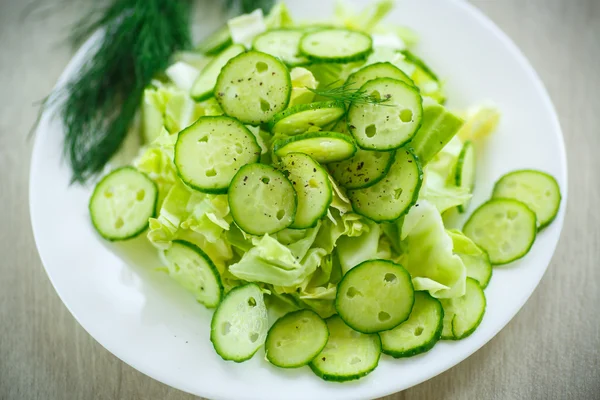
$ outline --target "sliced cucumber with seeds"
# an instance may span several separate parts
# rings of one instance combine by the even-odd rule
[[[473,193],[475,182],[475,171],[476,167],[475,150],[472,142],[468,141],[464,143],[464,144],[459,155],[457,162],[455,174],[455,185],[462,188],[468,189],[470,193]],[[459,213],[464,213],[470,204],[470,198],[466,203],[458,206]]]
[[[391,330],[379,333],[382,343],[382,352],[396,358],[409,357],[429,351],[439,340],[442,332],[444,312],[441,304],[439,300],[432,297],[426,292],[415,292],[415,301],[410,316],[407,320]]]
[[[264,302],[263,294],[259,286],[252,283],[232,289],[225,297],[216,310],[212,318],[210,339],[217,353],[225,360],[240,362],[250,359],[264,343],[268,332],[268,320],[267,309]]]
[[[305,31],[298,29],[277,29],[270,30],[259,35],[253,40],[253,49],[270,54],[280,59],[286,64],[290,66],[298,66],[307,64],[309,59],[300,54],[299,47],[302,36],[305,34]]]
[[[329,338],[325,347],[310,364],[312,371],[324,380],[342,382],[358,379],[367,375],[377,367],[381,353],[381,342],[378,334],[365,334],[357,332],[346,325],[338,315],[329,317],[326,321],[329,332]]]
[[[296,193],[291,183],[283,173],[268,165],[255,163],[247,165],[241,168],[232,180],[228,196],[231,214],[236,224],[247,233],[257,235],[272,234],[290,226],[294,221],[297,206]]]
[[[371,187],[385,177],[395,160],[394,151],[386,152],[378,152],[359,149],[353,157],[338,163],[332,163],[328,165],[329,170],[334,178],[339,184],[347,189],[357,189]]]
[[[389,78],[398,80],[406,83],[414,87],[414,84],[410,78],[401,70],[389,62],[377,62],[364,67],[350,75],[346,81],[346,83],[350,88],[357,89],[363,86],[367,82],[379,78]]]
[[[386,176],[373,186],[364,189],[348,190],[348,196],[355,212],[377,222],[394,221],[404,214],[417,200],[422,183],[423,173],[419,161],[409,149],[401,149],[396,152],[395,159]]]
[[[555,178],[548,174],[537,170],[519,170],[507,174],[498,180],[494,188],[492,198],[510,198],[518,200],[526,204],[537,216],[539,227],[541,229],[550,224],[556,216],[560,207],[561,195],[559,186]]]
[[[218,53],[224,49],[232,44],[232,40],[228,26],[224,25],[201,41],[196,47],[196,51],[197,50],[206,55],[214,55]]]
[[[313,311],[309,310],[300,310],[295,312],[289,313],[277,320],[269,330],[265,344],[266,356],[267,360],[277,366],[284,368],[297,368],[308,364],[323,350],[327,343],[329,334],[326,322]]]
[[[208,64],[204,68],[194,83],[189,95],[197,101],[202,101],[213,96],[213,93],[217,79],[222,69],[227,63],[231,59],[245,51],[244,46],[238,44],[228,47],[219,54]]]
[[[303,133],[315,127],[320,128],[324,127],[339,120],[343,116],[346,111],[343,103],[331,101],[319,102],[307,104],[300,104],[289,108],[275,115],[269,125],[270,130],[273,134],[292,135]]]
[[[414,292],[410,274],[400,265],[387,260],[368,260],[356,266],[346,273],[338,285],[335,304],[336,310],[345,323],[353,329],[363,333],[374,333],[388,330],[397,326],[409,317],[414,303]]]
[[[408,50],[402,50],[401,53],[405,56],[405,61],[415,66],[414,71],[411,76],[411,78],[415,84],[419,87],[423,95],[430,97],[439,103],[444,104],[446,100],[446,96],[443,92],[442,85],[438,77],[428,65],[424,61]]]
[[[156,184],[145,174],[132,167],[123,167],[113,171],[103,178],[96,186],[89,202],[89,209],[92,223],[97,232],[105,239],[112,241],[120,241],[135,237],[145,231],[148,226],[148,220],[155,215],[158,192]]]
[[[291,153],[282,157],[281,164],[282,169],[292,184],[297,194],[297,208],[294,223],[289,227],[297,229],[304,229],[316,226],[319,220],[325,215],[332,201],[332,189],[328,174],[319,163],[306,154],[300,153]]]
[[[226,114],[237,118],[245,124],[256,125],[269,121],[273,116],[287,107],[290,99],[292,87],[290,74],[286,66],[276,58],[268,54],[256,51],[250,51],[241,54],[230,60],[222,69],[218,77],[215,89],[215,96]]]
[[[535,240],[537,229],[536,215],[522,202],[511,199],[492,199],[481,206],[474,212],[463,228],[463,232],[479,246],[487,252],[493,265],[505,264],[523,257],[528,253]]]
[[[449,111],[444,107],[433,102],[424,106],[423,113],[422,124],[417,132],[410,142],[410,146],[419,158],[424,167],[431,159],[445,147],[461,128],[463,124],[463,120]]]
[[[372,40],[370,36],[361,32],[338,28],[329,28],[306,33],[302,38],[300,42],[300,52],[312,61],[318,61],[336,63],[346,63],[365,59],[372,50]]]
[[[276,141],[273,147],[274,152],[278,157],[282,157],[290,153],[303,153],[309,155],[318,162],[323,163],[338,162],[352,157],[355,153],[357,149],[351,137],[346,135],[334,132],[313,132],[294,136]]]
[[[254,135],[242,124],[236,119],[223,116],[206,116],[198,119],[194,124],[180,132],[175,147],[174,162],[180,177],[187,185],[197,190],[207,193],[226,193],[233,177],[242,166],[249,163],[257,162],[261,154],[261,150]]]
[[[172,242],[171,248],[164,251],[164,257],[167,262],[167,267],[169,272],[169,276],[177,282],[183,287],[195,295],[197,301],[209,308],[215,307],[220,303],[223,291],[223,287],[218,270],[210,258],[200,248],[193,244],[182,240],[177,240]]]
[[[444,311],[442,339],[456,340],[460,340],[465,338],[472,334],[482,321],[486,307],[486,299],[483,290],[477,282],[477,281],[471,278],[467,278],[466,285],[466,292],[462,297],[446,299],[440,299]]]
[[[389,78],[379,78],[367,82],[360,89],[368,95],[387,100],[383,104],[359,103],[352,103],[349,108],[347,116],[349,129],[360,147],[364,149],[384,151],[398,148],[411,140],[421,125],[422,113],[422,99],[417,89],[404,82]]]
[[[452,238],[453,244],[453,252],[459,256],[465,265],[467,272],[467,276],[477,280],[481,287],[485,289],[489,283],[492,276],[492,266],[488,254],[460,231],[456,230],[448,230],[447,233]]]

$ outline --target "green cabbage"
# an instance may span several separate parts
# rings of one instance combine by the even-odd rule
[[[452,298],[464,295],[466,286],[466,268],[459,256],[453,254],[453,242],[444,227],[441,215],[434,205],[426,201],[422,201],[411,208],[404,219],[400,236],[401,262],[411,275],[416,290],[428,290],[431,295],[438,298]]]
[[[149,223],[150,227],[147,235],[150,242],[159,249],[167,249],[173,240],[180,239],[189,241],[197,245],[203,250],[223,272],[225,262],[233,257],[231,246],[226,239],[226,233],[229,229],[231,221],[226,195],[212,195],[190,190],[182,182],[177,182],[170,190],[163,203],[157,218],[150,218]]]
[[[240,261],[229,266],[229,272],[236,277],[243,280],[253,282],[261,282],[273,285],[280,288],[291,288],[308,285],[308,281],[317,268],[326,252],[319,248],[306,250],[304,257],[300,258],[296,254],[303,253],[303,246],[299,246],[293,250],[289,247],[282,244],[275,238],[267,234],[262,237],[252,239],[253,247],[244,254]],[[284,289],[275,290],[282,293],[288,292]]]
[[[244,14],[229,20],[227,24],[229,28],[229,30],[233,43],[243,45],[247,48],[251,48],[254,38],[267,30],[262,9],[257,9],[248,14]]]
[[[317,87],[318,83],[312,72],[305,68],[299,67],[291,68],[290,74],[292,85],[292,92],[289,107],[296,105],[309,103],[314,100],[315,94],[308,89],[314,89]]]

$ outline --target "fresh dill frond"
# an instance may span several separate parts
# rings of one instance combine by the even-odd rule
[[[338,80],[322,88],[318,88],[314,89],[306,87],[309,90],[319,96],[325,97],[337,101],[345,103],[347,105],[351,103],[356,104],[369,104],[391,106],[388,104],[383,104],[390,100],[391,96],[389,95],[382,97],[377,93],[368,94],[366,90],[362,90],[359,88],[353,88],[353,82],[346,82],[339,86],[336,86]]]
[[[189,21],[191,0],[115,0],[99,13],[95,10],[81,20],[72,33],[73,43],[80,43],[90,34],[99,29],[104,29],[104,36],[101,43],[89,56],[77,75],[64,86],[51,93],[44,107],[56,104],[65,130],[64,153],[72,168],[72,181],[81,183],[101,171],[123,143],[141,102],[144,89],[156,75],[167,67],[171,56],[175,51],[190,47]]]

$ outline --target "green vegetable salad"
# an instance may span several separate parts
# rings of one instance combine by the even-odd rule
[[[461,340],[474,332],[484,317],[486,302],[484,290],[490,281],[493,265],[509,263],[526,255],[539,231],[555,218],[560,205],[560,190],[553,176],[534,170],[514,171],[498,180],[491,199],[475,210],[462,230],[449,229],[452,214],[472,211],[469,205],[474,189],[479,143],[497,127],[500,113],[492,106],[476,106],[464,111],[448,109],[442,76],[418,56],[416,33],[381,21],[392,7],[392,0],[381,0],[358,12],[339,5],[335,19],[319,24],[294,21],[283,3],[278,5],[265,17],[260,10],[235,18],[198,46],[198,52],[180,53],[169,68],[146,89],[141,109],[143,134],[146,143],[132,165],[112,171],[98,183],[90,201],[91,220],[101,237],[113,241],[126,240],[144,233],[158,251],[168,274],[203,305],[215,309],[210,328],[213,348],[223,359],[242,363],[264,347],[267,361],[282,368],[310,367],[314,373],[325,380],[344,381],[361,378],[375,369],[382,353],[399,359],[429,351],[440,339]]]

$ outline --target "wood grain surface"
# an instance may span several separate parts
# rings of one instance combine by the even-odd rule
[[[520,47],[540,74],[557,108],[565,135],[569,162],[569,201],[565,225],[556,254],[540,285],[520,313],[488,344],[461,364],[429,381],[385,399],[600,399],[600,12],[600,0],[473,0],[474,4],[499,25]],[[121,362],[90,337],[61,303],[45,273],[36,250],[30,226],[28,203],[28,176],[32,141],[26,137],[36,115],[35,103],[47,94],[70,58],[72,52],[61,44],[71,22],[86,9],[84,1],[56,1],[0,0],[0,400],[25,399],[190,399],[194,397],[154,381]]]

